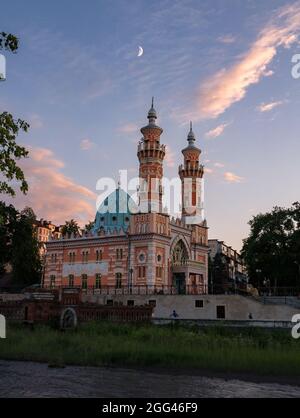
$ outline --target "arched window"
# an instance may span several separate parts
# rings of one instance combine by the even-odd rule
[[[50,288],[54,288],[55,286],[55,282],[56,278],[55,275],[50,275]]]
[[[74,287],[74,276],[75,275],[71,274],[69,276],[69,287]]]
[[[82,289],[85,289],[83,290],[87,289],[87,274],[82,274]]]
[[[97,273],[99,274],[96,274],[95,279],[95,288],[97,289],[101,289],[101,274]]]
[[[171,258],[173,266],[174,265],[183,265],[187,263],[188,257],[188,253],[185,245],[183,241],[181,240],[179,240],[175,246],[172,253],[172,258]]]
[[[115,278],[116,276],[116,289],[118,289],[122,288],[122,274],[120,273],[116,273]]]
[[[96,250],[96,261],[101,261],[102,259],[102,250]]]

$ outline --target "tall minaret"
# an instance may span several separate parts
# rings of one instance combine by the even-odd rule
[[[151,108],[148,113],[149,124],[141,129],[143,137],[138,146],[138,150],[137,154],[140,163],[139,172],[140,181],[139,192],[139,197],[140,211],[144,213],[155,212],[162,213],[162,194],[163,192],[161,183],[163,175],[163,161],[165,154],[165,145],[160,145],[160,136],[164,130],[156,125],[157,115],[153,105],[153,97]]]
[[[190,122],[190,130],[187,138],[188,142],[188,146],[181,151],[184,156],[184,164],[179,166],[179,174],[182,184],[182,217],[187,224],[200,224],[203,220],[203,209],[202,205],[203,197],[203,193],[202,180],[204,172],[203,165],[199,165],[199,159],[201,152],[201,150],[195,146],[195,136],[192,127],[192,122]]]

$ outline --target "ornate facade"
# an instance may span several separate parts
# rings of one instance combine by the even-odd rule
[[[173,219],[162,210],[163,189],[162,185],[165,145],[160,143],[160,137],[163,131],[156,123],[157,115],[152,102],[152,106],[148,113],[148,124],[140,130],[143,136],[138,146],[139,173],[140,183],[138,190],[139,201],[137,207],[126,192],[119,187],[109,196],[102,203],[97,212],[93,229],[82,236],[71,236],[47,242],[47,251],[43,287],[78,287],[96,292],[131,292],[186,293],[207,293],[208,242],[206,221],[202,218],[203,200],[201,182],[204,171],[199,161],[201,150],[195,146],[195,136],[191,127],[188,136],[188,146],[182,150],[185,163],[179,167],[179,174],[182,184],[182,219]]]

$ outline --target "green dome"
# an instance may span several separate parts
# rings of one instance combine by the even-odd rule
[[[136,213],[136,205],[130,196],[122,189],[118,188],[112,193],[108,196],[105,199],[99,207],[97,212],[93,229],[93,232],[96,233],[101,230],[104,230],[105,232],[122,231],[126,232],[129,226],[130,220],[130,216],[132,212]]]

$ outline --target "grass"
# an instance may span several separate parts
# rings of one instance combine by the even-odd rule
[[[254,373],[258,375],[289,376],[300,376],[300,341],[292,339],[289,331],[281,330],[270,331],[256,328],[240,329],[231,329],[219,327],[199,328],[194,327],[186,328],[177,325],[169,326],[139,325],[107,323],[85,323],[74,331],[62,332],[46,326],[37,326],[33,329],[10,324],[7,331],[7,338],[0,340],[0,359],[37,361],[55,364],[94,366],[112,365],[123,366],[157,366],[169,368],[188,368],[212,371],[238,373]]]

